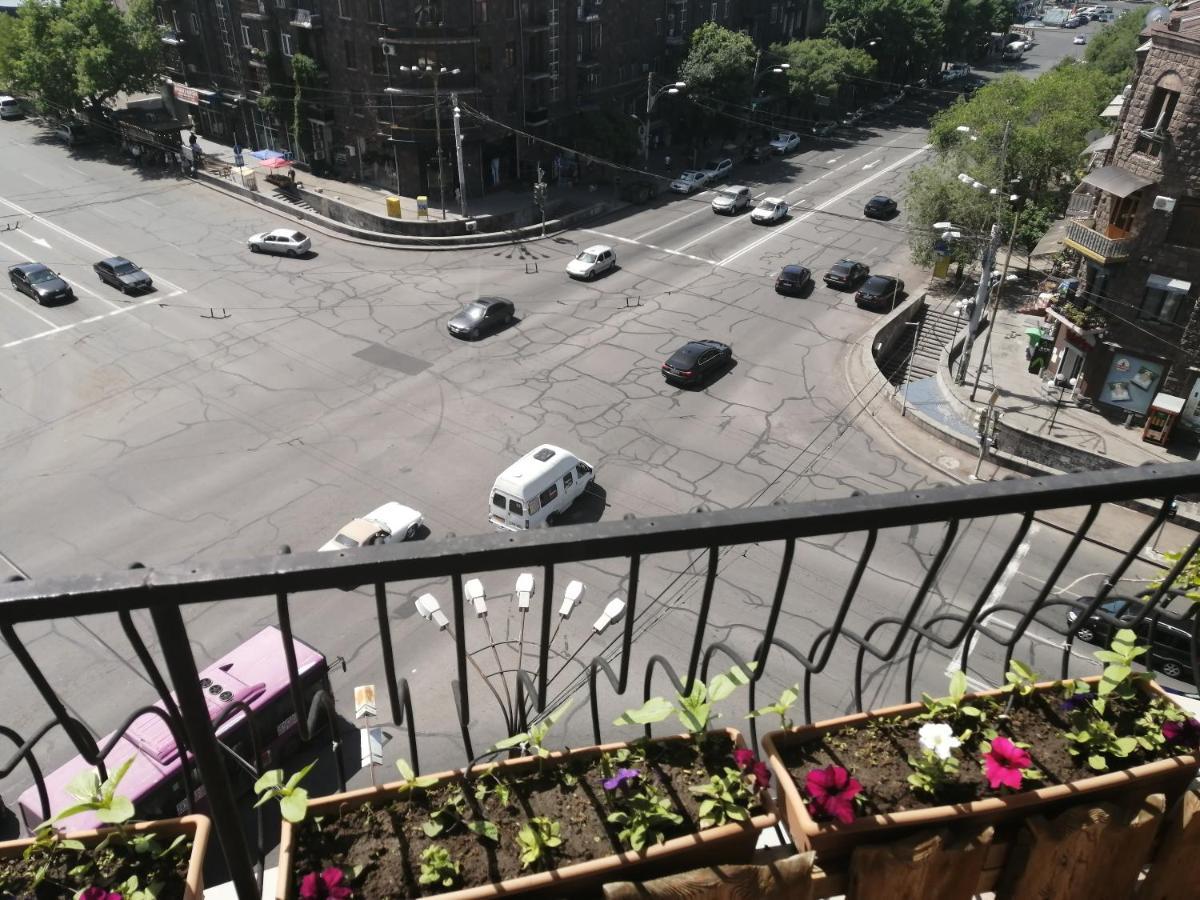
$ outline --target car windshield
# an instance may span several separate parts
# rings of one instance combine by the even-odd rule
[[[57,279],[56,273],[48,269],[44,268],[30,273],[29,278],[29,282],[35,284]]]
[[[833,274],[844,275],[848,274],[852,266],[852,263],[845,261],[840,261],[832,267],[831,271]]]
[[[595,254],[585,251],[579,254],[576,258],[578,260],[587,263],[594,263],[598,257]]]
[[[128,275],[133,274],[139,271],[138,267],[134,264],[130,262],[124,262],[113,267],[116,275]]]
[[[697,358],[702,348],[688,346],[677,350],[668,360],[667,365],[673,368],[681,369],[685,369],[691,366]]]
[[[738,198],[739,192],[734,190],[726,189],[719,192],[720,196],[724,198],[732,200]]]
[[[301,242],[307,239],[305,234],[298,232],[296,232],[291,235],[291,239],[297,242]]]
[[[883,292],[892,290],[892,282],[887,278],[880,276],[873,276],[868,279],[863,288],[864,292]]]
[[[475,303],[466,307],[464,311],[465,315],[472,319],[482,318],[485,314],[487,310],[486,305]]]
[[[774,209],[776,205],[774,201],[768,200],[763,200],[760,204],[758,208],[761,210],[770,211]]]
[[[342,546],[351,548],[358,547],[359,543],[351,537],[343,533],[340,533],[335,536],[334,541]]]
[[[778,133],[777,140],[784,142],[790,140],[790,133]]]

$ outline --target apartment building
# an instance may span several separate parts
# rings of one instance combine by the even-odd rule
[[[163,91],[179,116],[192,118],[200,135],[229,143],[291,150],[298,160],[316,169],[377,182],[406,195],[438,195],[439,177],[449,193],[456,187],[452,97],[459,101],[465,183],[470,197],[518,179],[530,180],[536,168],[563,156],[545,141],[571,146],[586,114],[643,115],[648,78],[671,78],[692,30],[709,20],[751,34],[761,47],[820,30],[820,0],[460,0],[162,0],[157,1],[168,80]],[[316,62],[316,77],[302,86],[297,142],[293,58],[299,53]]]
[[[1200,29],[1200,4],[1193,12],[1184,5],[1143,32],[1134,79],[1121,106],[1117,129],[1103,160],[1086,175],[1072,198],[1064,244],[1081,254],[1080,289],[1074,316],[1070,310],[1051,311],[1060,324],[1051,370],[1063,385],[1076,378],[1076,391],[1110,411],[1142,415],[1160,391],[1187,399],[1180,422],[1193,430],[1200,430],[1200,321],[1195,300],[1200,284]]]

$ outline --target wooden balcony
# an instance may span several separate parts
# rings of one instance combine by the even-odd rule
[[[1073,221],[1068,223],[1064,244],[1098,263],[1105,264],[1122,262],[1128,259],[1131,254],[1132,238],[1127,232],[1121,232],[1119,236],[1110,237],[1090,227],[1083,221]],[[1109,229],[1114,232],[1119,229]]]

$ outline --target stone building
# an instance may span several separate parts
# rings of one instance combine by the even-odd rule
[[[532,181],[539,164],[553,176],[572,161],[546,141],[573,147],[579,134],[597,129],[596,119],[644,119],[648,81],[659,86],[671,77],[691,31],[709,19],[751,34],[760,46],[816,32],[821,25],[818,0],[422,0],[156,0],[168,75],[164,93],[180,117],[191,116],[200,134],[227,144],[290,150],[303,165],[388,186],[407,196],[428,195],[432,204],[440,203],[439,172],[450,206],[457,183],[451,96],[459,98],[465,184],[470,197],[517,179]],[[295,139],[293,58],[300,53],[316,62],[316,78],[302,88],[299,143]]]
[[[1134,78],[1120,110],[1117,130],[1102,162],[1084,177],[1071,202],[1064,244],[1082,255],[1080,294],[1074,304],[1050,313],[1060,322],[1051,370],[1063,385],[1076,378],[1076,391],[1107,409],[1142,415],[1159,391],[1187,399],[1181,423],[1200,431],[1200,314],[1195,303],[1200,276],[1200,3],[1193,12],[1184,7],[1144,30]]]

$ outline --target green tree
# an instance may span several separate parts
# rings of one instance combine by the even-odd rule
[[[637,121],[632,117],[611,109],[582,112],[577,121],[575,146],[586,154],[624,164],[633,162],[640,151]]]
[[[1084,56],[1088,65],[1108,75],[1118,78],[1123,84],[1132,73],[1135,63],[1135,51],[1140,42],[1139,36],[1145,25],[1146,12],[1136,9],[1126,12],[1092,37]]]
[[[952,155],[936,159],[928,165],[917,168],[910,175],[905,203],[909,224],[909,242],[913,261],[922,266],[932,265],[936,245],[941,239],[941,231],[933,228],[934,223],[950,222],[958,229],[961,237],[947,241],[947,251],[954,262],[964,264],[978,258],[981,245],[1000,206],[995,199],[962,183],[956,176],[962,171],[956,157]]]
[[[871,53],[879,60],[882,77],[890,81],[907,81],[916,74],[930,69],[940,63],[944,28],[942,0],[824,0],[826,16],[825,37],[834,38],[850,48],[862,48],[874,41]]]
[[[16,56],[18,20],[14,16],[0,15],[0,89],[6,88],[12,83],[14,75],[14,64]]]
[[[727,29],[714,22],[707,22],[692,33],[687,57],[679,68],[679,79],[687,83],[689,95],[745,105],[749,98],[756,58],[756,49],[753,41],[748,35]]]
[[[313,58],[303,53],[295,53],[291,58],[294,91],[293,100],[293,117],[292,128],[293,152],[298,158],[301,149],[303,88],[315,80],[318,70],[317,64]]]
[[[791,64],[786,73],[789,97],[802,106],[811,109],[817,96],[830,97],[836,96],[842,86],[856,79],[870,78],[876,71],[876,61],[864,50],[847,48],[829,37],[791,42],[771,47],[772,53],[787,60]]]
[[[9,72],[13,87],[29,95],[44,110],[61,115],[76,109],[98,108],[119,93],[147,90],[156,85],[160,70],[160,37],[154,21],[152,0],[132,0],[124,12],[108,0],[64,0],[56,5],[27,0],[20,7],[9,50]]]

